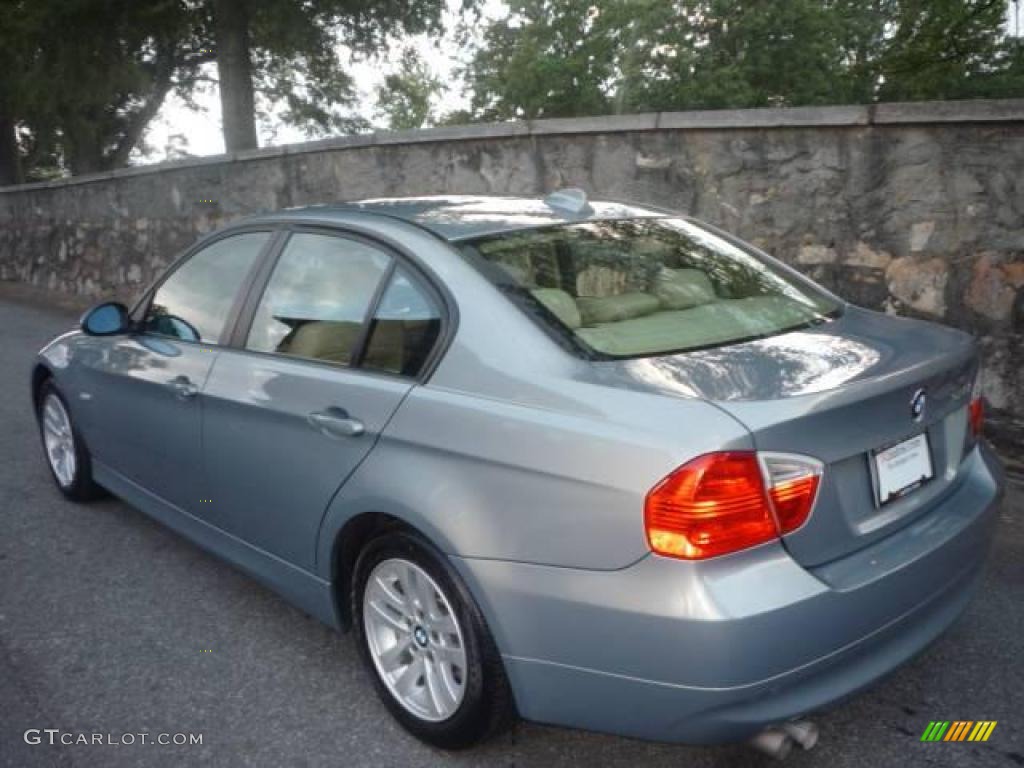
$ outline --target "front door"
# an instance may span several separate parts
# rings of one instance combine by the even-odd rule
[[[288,562],[312,570],[320,522],[333,495],[373,447],[394,412],[413,385],[416,373],[437,338],[441,319],[436,299],[413,284],[388,249],[366,240],[311,232],[292,233],[255,308],[243,348],[225,350],[218,356],[204,391],[203,445],[210,502],[201,509],[207,521]]]
[[[121,337],[96,340],[106,345],[84,370],[83,388],[102,417],[90,437],[90,448],[101,463],[169,503],[193,513],[201,503],[201,392],[220,348],[219,344],[243,285],[271,236],[270,232],[248,232],[218,239],[182,261],[156,289],[138,332]]]

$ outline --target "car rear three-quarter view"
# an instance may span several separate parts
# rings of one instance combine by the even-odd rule
[[[961,615],[989,548],[1002,486],[1001,469],[984,441],[977,347],[969,336],[949,328],[859,309],[730,235],[688,217],[634,205],[589,201],[568,189],[543,199],[476,197],[396,198],[285,211],[235,224],[192,247],[130,310],[116,303],[100,305],[40,353],[32,380],[46,456],[61,491],[79,501],[107,489],[247,571],[329,625],[352,629],[385,706],[413,734],[440,747],[464,748],[500,730],[515,717],[662,741],[717,743],[749,739],[773,754],[817,738],[806,717],[878,680],[923,649]]]

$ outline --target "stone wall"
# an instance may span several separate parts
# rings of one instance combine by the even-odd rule
[[[648,202],[686,211],[731,230],[803,270],[853,302],[884,311],[921,316],[969,330],[983,341],[986,372],[985,389],[998,421],[1024,423],[1024,100],[819,108],[673,113],[503,124],[366,135],[148,167],[0,190],[0,280],[25,282],[50,290],[96,297],[133,294],[198,235],[244,215],[289,206],[374,196],[443,193],[536,194],[566,185],[581,186],[593,195]]]

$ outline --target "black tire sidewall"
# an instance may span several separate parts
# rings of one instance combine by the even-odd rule
[[[401,532],[385,534],[371,541],[359,556],[354,571],[350,601],[353,628],[360,654],[371,675],[379,695],[391,713],[408,731],[425,742],[444,749],[462,749],[477,743],[492,732],[504,702],[501,697],[507,695],[507,686],[501,669],[495,665],[495,659],[499,659],[482,615],[464,584],[442,553],[427,542],[416,536]],[[466,648],[467,668],[464,697],[457,711],[448,719],[438,722],[424,721],[404,708],[394,697],[381,678],[371,657],[363,622],[363,594],[369,575],[378,563],[393,558],[409,560],[425,570],[443,591],[456,615]]]

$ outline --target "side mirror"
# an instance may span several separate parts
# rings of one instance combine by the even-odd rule
[[[83,316],[80,323],[81,329],[84,333],[94,336],[108,336],[126,333],[130,330],[131,324],[128,308],[117,302],[106,302],[90,308]]]

